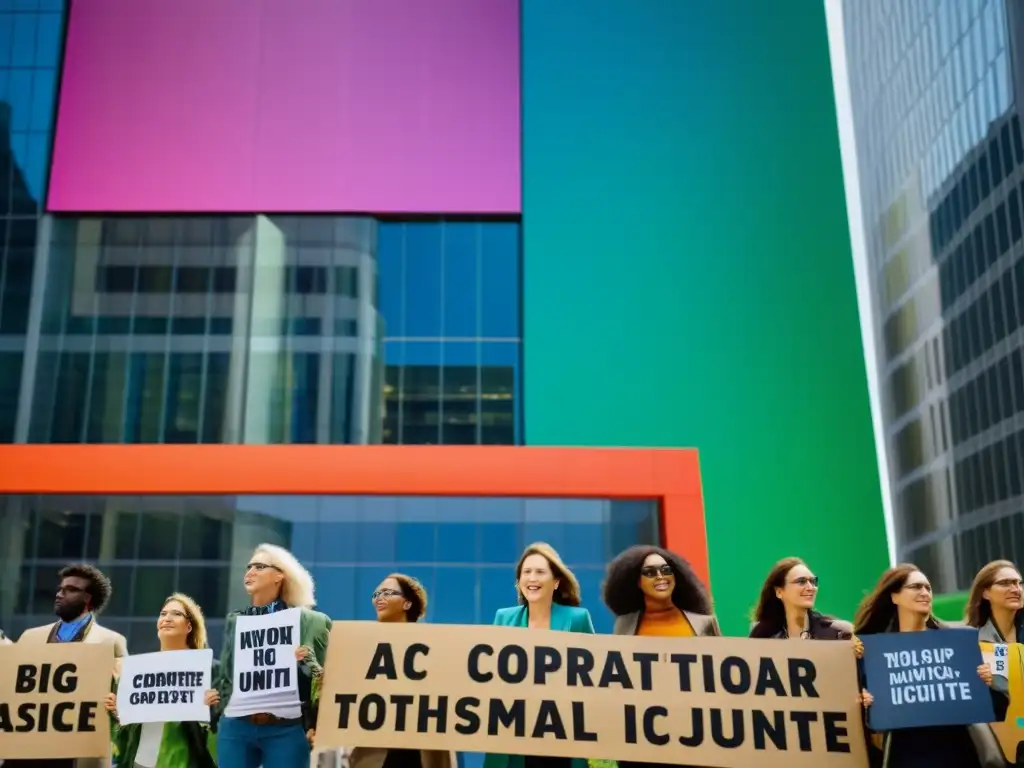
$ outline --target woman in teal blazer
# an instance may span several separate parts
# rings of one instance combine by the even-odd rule
[[[517,606],[497,610],[493,624],[503,626],[575,632],[595,634],[590,613],[580,605],[580,589],[578,581],[551,546],[545,543],[535,543],[526,548],[517,564],[516,573]],[[587,760],[556,757],[517,756],[489,754],[485,757],[484,768],[587,768]]]

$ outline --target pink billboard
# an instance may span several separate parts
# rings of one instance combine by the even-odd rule
[[[315,212],[507,214],[520,212],[520,0],[98,0],[75,0],[71,7],[47,206],[54,212]]]

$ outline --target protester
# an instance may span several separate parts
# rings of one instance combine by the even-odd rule
[[[885,768],[986,768],[994,760],[1002,760],[1002,752],[988,725],[966,726],[916,727],[890,732],[869,740],[869,748],[876,750],[875,760],[884,760]],[[911,632],[941,629],[944,625],[932,615],[932,588],[927,576],[914,564],[900,564],[886,571],[875,587],[862,601],[855,616],[855,634],[861,636],[892,632]],[[979,676],[990,688],[997,722],[1004,720],[1009,702],[1006,695],[992,688],[993,676],[989,664],[982,664],[976,669]],[[866,689],[861,696],[866,709],[875,701]],[[857,651],[863,654],[862,643]]]
[[[624,550],[609,564],[603,591],[604,602],[615,616],[614,634],[625,635],[689,637],[696,636],[720,636],[721,632],[707,590],[686,560],[660,547],[641,545]]]
[[[425,615],[428,601],[426,590],[416,578],[402,574],[394,573],[384,579],[372,593],[371,599],[377,614],[378,621],[382,623],[406,623],[417,622]],[[349,759],[349,768],[455,768],[458,764],[456,754],[451,751],[360,747],[352,750]]]
[[[109,602],[113,590],[109,579],[96,567],[86,564],[71,564],[60,570],[58,574],[59,583],[54,604],[55,615],[59,618],[56,623],[25,630],[19,638],[18,644],[37,644],[79,642],[94,644],[110,643],[114,648],[115,664],[111,675],[116,678],[120,668],[120,659],[127,655],[127,644],[123,635],[99,625],[96,618]],[[14,760],[5,762],[5,768],[104,768],[104,760],[82,758],[77,760]]]
[[[1024,637],[1024,593],[1021,574],[1015,565],[1007,560],[996,560],[983,567],[976,576],[971,586],[965,612],[965,623],[969,626],[979,629],[979,641],[993,643],[1017,643]]]
[[[256,548],[244,574],[244,585],[252,604],[247,608],[229,615],[225,624],[223,648],[214,687],[206,696],[206,703],[214,708],[219,717],[217,737],[217,757],[220,768],[251,768],[308,765],[310,758],[310,740],[314,735],[320,684],[332,622],[327,615],[313,610],[315,600],[313,579],[290,552],[278,546],[263,544]],[[236,620],[241,615],[266,615],[292,608],[301,608],[298,647],[296,651],[300,705],[269,712],[237,716],[233,714],[231,701],[235,676],[234,654]]]
[[[580,587],[576,578],[553,548],[545,543],[533,543],[525,549],[516,567],[517,606],[498,609],[494,619],[494,625],[535,629],[545,629],[593,634],[594,630],[591,615],[581,606]],[[586,768],[586,760],[555,757],[516,756],[489,754],[485,756],[484,768],[570,768]]]
[[[820,581],[800,558],[788,557],[777,562],[770,571],[763,585],[754,613],[754,623],[749,636],[753,638],[792,638],[822,640],[850,640],[854,629],[851,623],[814,611]]]
[[[211,711],[211,724],[195,722],[128,724],[116,726],[113,748],[113,760],[120,765],[142,768],[216,768],[217,764],[210,752],[210,730],[215,721]],[[157,633],[161,652],[204,649],[208,647],[205,620],[200,608],[190,597],[176,592],[165,600],[157,619]],[[104,702],[116,724],[117,720],[117,687]]]

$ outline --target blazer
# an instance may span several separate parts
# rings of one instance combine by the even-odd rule
[[[100,625],[94,619],[82,642],[87,643],[111,643],[114,647],[115,665],[111,675],[115,678],[119,678],[121,659],[128,655],[126,640],[123,635]],[[54,624],[48,624],[43,626],[28,629],[23,632],[19,639],[18,643],[37,644],[41,645],[47,643]],[[110,762],[99,759],[82,758],[75,761],[76,768],[101,768]]]
[[[595,634],[592,619],[587,609],[580,607],[562,605],[554,602],[551,609],[550,630]],[[499,609],[496,613],[493,624],[497,626],[519,627],[524,628],[528,627],[528,608],[525,604]],[[485,754],[484,768],[525,768],[525,757],[516,755]],[[587,768],[587,759],[572,759],[572,768]]]
[[[723,636],[715,616],[684,611],[685,616],[693,629],[696,636]],[[639,611],[616,616],[613,633],[617,635],[635,635],[638,629],[643,611]]]
[[[550,629],[558,631],[580,632],[594,635],[594,629],[591,617],[588,610],[582,607],[568,606],[555,603],[551,607]],[[528,606],[524,605],[498,609],[496,613],[493,624],[498,626],[527,627],[529,622]]]

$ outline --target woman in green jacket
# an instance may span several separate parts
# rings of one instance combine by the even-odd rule
[[[210,752],[210,723],[190,722],[117,725],[116,682],[114,691],[106,697],[105,705],[114,721],[113,757],[118,765],[129,768],[216,768],[216,763]],[[176,593],[165,599],[156,624],[161,652],[202,649],[207,647],[207,636],[204,617],[200,607],[187,595]]]
[[[516,580],[517,606],[498,609],[493,624],[502,626],[575,632],[594,634],[592,619],[587,609],[581,607],[580,589],[578,581],[553,548],[545,543],[533,543],[524,551],[516,567]],[[489,754],[485,757],[484,768],[587,768],[587,760],[545,756],[516,756]]]

